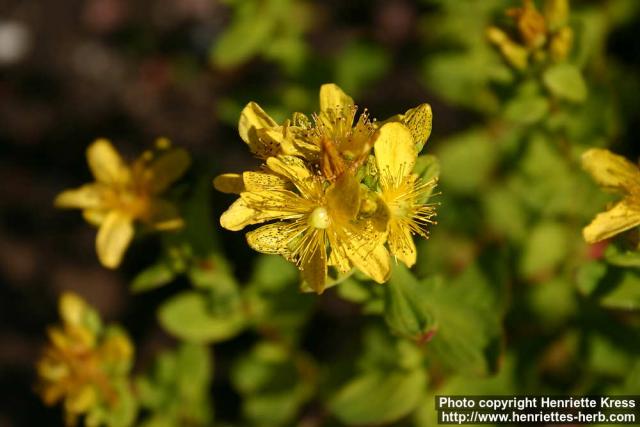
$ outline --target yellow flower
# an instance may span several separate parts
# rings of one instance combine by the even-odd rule
[[[320,294],[327,286],[329,265],[345,275],[355,267],[377,282],[384,283],[390,275],[390,257],[385,245],[387,241],[395,257],[410,265],[415,263],[415,249],[411,235],[416,233],[426,236],[426,226],[434,215],[433,207],[423,204],[436,183],[420,183],[413,172],[417,155],[430,135],[432,114],[429,104],[423,104],[387,120],[381,125],[369,119],[366,110],[359,115],[353,100],[335,84],[324,84],[320,89],[320,111],[310,119],[297,112],[280,126],[254,103],[249,103],[242,112],[239,124],[239,134],[254,154],[266,162],[261,170],[219,175],[213,183],[219,191],[241,195],[220,218],[221,225],[228,230],[239,231],[250,225],[271,222],[246,234],[249,245],[259,252],[280,255],[297,264],[308,287]],[[370,155],[375,144],[376,156]]]
[[[158,140],[159,153],[146,152],[130,165],[125,163],[109,141],[100,138],[87,148],[87,161],[96,181],[75,189],[62,192],[55,198],[55,205],[60,208],[75,208],[82,209],[84,218],[90,223],[99,227],[96,243],[98,258],[105,267],[116,268],[120,263],[124,253],[134,236],[134,223],[137,221],[158,230],[167,230],[179,228],[184,225],[175,207],[158,196],[185,172],[190,163],[190,157],[184,150],[168,148],[168,140],[162,139]]]
[[[235,229],[240,229],[249,223],[274,222],[247,233],[247,240],[250,246],[259,252],[281,255],[299,265],[304,281],[315,291],[320,293],[324,290],[327,278],[327,265],[331,264],[343,273],[349,271],[353,265],[380,283],[386,281],[390,270],[388,255],[380,243],[385,229],[377,224],[376,218],[358,219],[361,187],[352,175],[345,174],[327,187],[324,180],[309,169],[302,159],[292,156],[280,156],[267,159],[267,168],[290,181],[294,188],[288,188],[284,182],[243,192],[240,198],[222,215],[221,222],[227,228],[233,223]],[[251,221],[245,221],[249,210]]]
[[[582,159],[583,168],[592,175],[595,181],[606,189],[624,194],[624,198],[607,211],[599,214],[583,231],[583,236],[588,243],[594,243],[609,238],[640,225],[640,172],[639,167],[625,158],[604,149],[590,149],[583,154]]]
[[[118,403],[119,397],[115,383],[128,374],[133,356],[133,347],[128,337],[117,328],[111,328],[108,333],[101,328],[97,314],[84,300],[72,293],[65,293],[60,297],[59,308],[62,324],[48,330],[49,342],[37,364],[38,379],[37,390],[46,405],[52,405],[63,400],[68,425],[74,425],[80,416],[101,405],[114,405]]]
[[[434,206],[424,203],[432,191],[436,184],[435,180],[422,183],[413,172],[417,154],[411,133],[406,127],[398,123],[387,123],[381,129],[374,148],[379,177],[379,183],[381,198],[386,204],[390,213],[390,217],[388,225],[388,244],[391,252],[395,257],[410,267],[416,263],[416,248],[412,238],[413,233],[428,238],[427,225],[435,223],[432,219],[436,214]]]

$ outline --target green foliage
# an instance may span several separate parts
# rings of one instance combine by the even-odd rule
[[[193,344],[183,344],[173,352],[165,352],[159,355],[152,369],[145,375],[138,378],[136,383],[140,404],[148,413],[142,424],[143,427],[176,427],[188,425],[196,427],[210,425],[213,416],[211,404],[208,396],[210,381],[213,370],[211,355],[205,346]]]
[[[549,68],[545,72],[543,76],[543,80],[546,86],[551,93],[559,98],[574,102],[581,102],[585,100],[587,96],[587,87],[580,72],[576,67],[569,64],[562,63]]]
[[[231,375],[231,379],[236,389],[243,397],[243,413],[246,420],[253,425],[266,426],[276,426],[288,423],[293,419],[301,407],[310,397],[314,389],[316,378],[316,370],[310,359],[302,353],[293,353],[284,346],[276,343],[263,342],[258,344],[245,356],[239,359],[234,365]]]
[[[359,363],[360,368],[358,374],[340,387],[329,402],[329,409],[342,422],[349,425],[363,425],[392,423],[404,417],[414,410],[419,403],[427,382],[427,377],[421,365],[422,357],[416,347],[404,341],[399,341],[391,337],[379,329],[371,328],[365,335],[364,350]]]

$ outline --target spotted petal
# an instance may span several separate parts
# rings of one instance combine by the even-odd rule
[[[249,102],[242,111],[239,121],[238,128],[240,136],[254,154],[261,158],[265,158],[277,154],[281,148],[275,142],[270,139],[266,140],[260,137],[259,132],[264,129],[272,128],[278,125],[257,103]]]
[[[267,159],[267,166],[274,172],[284,177],[293,183],[304,197],[311,198],[317,196],[321,188],[315,180],[312,172],[301,158],[290,156],[279,156],[277,157],[271,157]]]
[[[256,251],[268,254],[285,254],[289,252],[288,245],[294,237],[302,231],[301,227],[296,227],[291,224],[280,222],[269,224],[262,226],[246,234],[248,244]]]
[[[413,138],[416,150],[417,153],[421,151],[423,147],[426,143],[432,131],[432,110],[430,105],[425,103],[407,111],[403,116],[401,121],[409,130]]]
[[[640,225],[640,209],[630,206],[626,200],[623,200],[608,211],[598,214],[592,222],[588,226],[583,229],[583,235],[585,240],[589,243],[595,243],[611,237]]]
[[[640,171],[637,166],[625,158],[604,149],[591,149],[582,154],[582,165],[585,170],[591,174],[594,179],[601,185],[610,189],[615,190],[631,192],[634,188],[637,192],[640,188]]]

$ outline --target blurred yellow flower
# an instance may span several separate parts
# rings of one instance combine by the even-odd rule
[[[501,29],[494,26],[489,27],[486,32],[488,40],[499,48],[504,59],[513,67],[520,70],[526,69],[531,58],[538,60],[544,60],[549,55],[554,62],[560,62],[567,58],[573,43],[573,31],[568,24],[569,10],[569,0],[546,0],[542,14],[537,8],[533,0],[523,0],[522,7],[508,9],[506,13],[509,17],[513,18],[518,31],[514,38]]]
[[[593,177],[596,182],[608,190],[622,193],[625,197],[605,212],[598,214],[595,218],[583,231],[584,238],[589,243],[594,243],[609,238],[640,225],[640,168],[625,158],[604,149],[590,149],[583,154],[582,159],[583,168]]]
[[[38,379],[37,390],[46,405],[52,405],[63,400],[68,425],[75,425],[80,416],[102,406],[115,406],[120,398],[116,383],[127,376],[131,366],[134,350],[129,338],[118,328],[103,330],[97,313],[78,296],[72,293],[64,293],[59,300],[59,309],[62,325],[48,328],[49,342],[44,349],[41,357],[37,364]]]
[[[57,208],[82,208],[84,218],[90,223],[99,227],[96,243],[96,248],[99,260],[105,267],[116,268],[121,262],[124,253],[134,236],[134,223],[138,221],[157,230],[168,230],[182,227],[183,223],[174,205],[158,196],[185,172],[190,164],[190,158],[186,151],[169,147],[167,139],[158,139],[158,153],[147,151],[131,164],[127,165],[109,141],[101,138],[87,148],[87,161],[96,181],[59,194],[54,201]]]

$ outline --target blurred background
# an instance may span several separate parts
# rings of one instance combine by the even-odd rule
[[[640,2],[619,0],[574,0],[571,7],[576,36],[572,59],[582,70],[589,92],[586,102],[565,107],[552,101],[540,117],[530,117],[531,105],[508,104],[518,97],[518,77],[484,36],[487,26],[512,26],[504,10],[521,2],[505,0],[417,1],[177,0],[1,0],[0,9],[0,315],[0,426],[57,425],[60,410],[45,408],[33,392],[33,365],[43,344],[46,325],[55,322],[57,295],[68,288],[87,298],[107,319],[123,322],[138,345],[138,367],[144,367],[157,349],[172,343],[155,323],[154,308],[171,290],[131,298],[126,286],[135,273],[158,257],[160,243],[153,237],[136,243],[118,272],[100,267],[94,252],[95,230],[86,225],[79,214],[54,210],[52,200],[59,191],[91,180],[84,156],[87,145],[97,137],[109,138],[130,159],[162,135],[192,152],[195,162],[186,182],[208,182],[216,173],[240,171],[256,165],[235,130],[240,110],[248,101],[256,101],[278,121],[295,111],[313,112],[317,107],[317,91],[321,83],[335,82],[379,120],[427,101],[434,113],[433,133],[424,151],[441,157],[442,173],[440,223],[421,247],[418,275],[438,273],[454,276],[482,256],[505,267],[487,279],[504,285],[506,325],[507,345],[544,363],[552,385],[573,383],[579,373],[564,357],[565,333],[596,322],[602,335],[616,329],[604,347],[605,367],[624,359],[623,367],[638,359],[638,319],[618,312],[613,317],[625,325],[599,323],[603,312],[576,308],[582,303],[555,304],[573,300],[574,284],[557,284],[575,275],[564,270],[582,259],[598,258],[602,248],[585,247],[578,232],[607,201],[575,163],[569,168],[539,139],[548,140],[558,128],[568,151],[603,145],[636,161],[640,153],[640,45],[636,40],[640,21]],[[242,234],[214,230],[241,280],[255,256],[246,246]],[[232,199],[211,191],[210,214],[215,224]],[[328,312],[346,310],[330,292],[324,303]],[[604,376],[622,382],[626,373],[611,368]],[[554,290],[517,291],[555,282]],[[330,320],[313,326],[321,337]],[[538,249],[527,246],[535,234]],[[529,127],[538,126],[543,130],[532,134]],[[553,112],[569,111],[570,119]],[[534,318],[553,319],[543,325]]]

